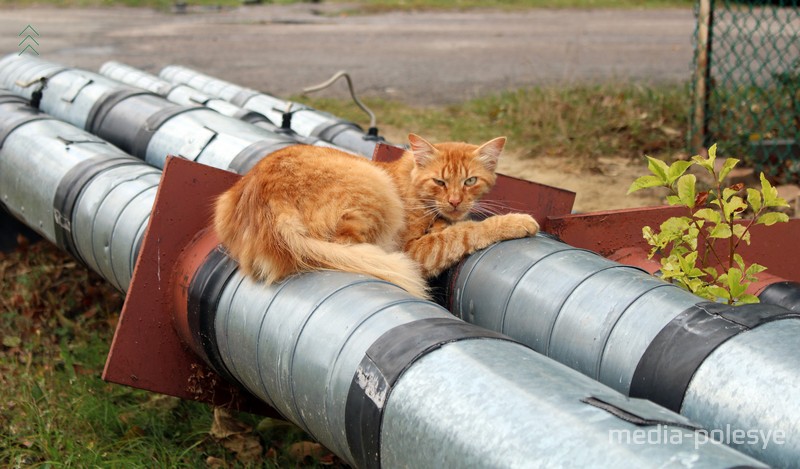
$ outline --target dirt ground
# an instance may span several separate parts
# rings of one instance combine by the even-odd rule
[[[628,195],[626,193],[631,183],[637,178],[648,173],[646,165],[640,161],[633,161],[627,158],[613,157],[599,158],[596,165],[589,169],[568,165],[563,158],[543,157],[532,159],[522,159],[509,155],[504,155],[505,159],[500,162],[499,169],[501,173],[569,190],[576,193],[576,199],[573,208],[574,212],[590,212],[626,208],[660,205],[664,203],[662,194],[655,190],[644,190]]]

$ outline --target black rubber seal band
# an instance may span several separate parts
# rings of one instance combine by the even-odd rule
[[[629,395],[648,399],[669,409],[679,413],[681,408],[686,391],[696,371],[709,355],[725,342],[738,334],[772,321],[790,318],[800,318],[799,314],[774,305],[756,304],[733,306],[709,302],[703,302],[689,308],[674,318],[658,333],[641,358],[634,373]]]
[[[208,109],[201,106],[183,106],[173,105],[160,110],[148,117],[144,124],[139,130],[134,139],[130,153],[134,156],[146,161],[146,154],[148,146],[152,138],[162,125],[177,115],[190,111]]]
[[[4,143],[8,136],[20,127],[28,123],[39,120],[55,119],[48,115],[43,113],[37,109],[31,107],[26,104],[22,103],[11,111],[15,114],[12,118],[5,122],[0,116],[0,148],[2,148]],[[6,106],[0,106],[1,108]]]
[[[326,123],[321,124],[312,130],[311,136],[327,142],[333,142],[333,139],[340,134],[348,130],[354,130],[363,133],[363,129],[354,123],[346,121],[338,121],[332,124]]]
[[[123,165],[141,164],[140,160],[127,156],[112,156],[101,154],[83,161],[72,167],[60,180],[54,196],[53,204],[55,221],[55,230],[56,244],[81,262],[86,264],[85,260],[79,254],[72,232],[72,223],[75,207],[80,195],[91,180],[104,171]]]
[[[792,281],[785,281],[771,284],[762,290],[759,296],[761,303],[780,306],[795,312],[800,312],[800,283]]]
[[[299,143],[292,140],[281,141],[263,140],[254,143],[241,150],[231,161],[227,169],[238,174],[245,174],[257,163],[268,155],[278,150],[294,145]]]
[[[134,96],[145,95],[159,96],[151,92],[144,90],[139,90],[131,88],[120,88],[108,92],[103,96],[97,100],[89,112],[87,118],[84,128],[91,133],[97,135],[98,131],[109,112],[118,104],[123,101]]]
[[[189,328],[195,343],[199,345],[204,354],[203,358],[207,364],[230,383],[238,382],[233,376],[225,365],[218,348],[215,331],[215,321],[217,309],[223,289],[231,278],[238,268],[238,264],[226,254],[222,247],[219,246],[208,254],[190,282],[187,307]]]
[[[371,345],[358,367],[348,392],[345,411],[345,427],[348,444],[356,467],[365,468],[380,468],[380,435],[383,413],[393,387],[400,377],[416,360],[448,343],[469,339],[488,338],[514,341],[504,335],[478,327],[455,318],[432,318],[415,321],[396,327],[386,332]]]

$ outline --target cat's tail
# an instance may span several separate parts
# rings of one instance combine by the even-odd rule
[[[419,265],[405,254],[401,252],[386,252],[377,245],[369,244],[344,244],[329,242],[306,236],[302,231],[288,227],[279,230],[289,249],[297,258],[298,263],[311,270],[321,268],[370,275],[397,285],[404,289],[413,295],[425,299],[429,299],[427,284],[422,275]]]

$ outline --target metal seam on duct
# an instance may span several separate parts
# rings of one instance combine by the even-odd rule
[[[85,265],[88,265],[86,261],[80,254],[73,239],[71,226],[73,219],[73,215],[77,201],[85,188],[97,175],[109,169],[124,165],[139,164],[140,162],[132,157],[122,156],[98,155],[77,164],[66,173],[59,182],[53,201],[54,216],[56,217],[55,228],[56,244]],[[64,226],[65,222],[70,226]]]
[[[380,435],[383,412],[392,388],[406,370],[415,362],[427,354],[449,343],[462,340],[486,338],[515,341],[505,335],[478,327],[455,318],[431,318],[414,321],[392,328],[381,335],[369,348],[356,370],[347,395],[345,411],[345,428],[348,445],[357,467],[368,468],[380,468]]]
[[[784,281],[771,284],[764,288],[758,296],[762,303],[775,305],[783,307],[793,311],[800,311],[800,283],[792,281]],[[0,140],[0,147],[2,146]]]
[[[333,123],[326,122],[313,129],[310,136],[315,137],[321,140],[332,142],[335,137],[348,130],[354,130],[363,133],[363,129],[361,127],[354,123],[346,121],[337,121]]]
[[[113,284],[115,281],[122,291],[125,291],[125,287],[121,280],[120,273],[115,269],[114,242],[117,238],[118,228],[122,220],[122,216],[127,208],[131,206],[138,197],[149,192],[157,191],[158,184],[150,187],[144,188],[132,197],[125,203],[121,207],[119,212],[120,216],[115,220],[112,228],[109,234],[110,243],[109,244],[108,265],[111,270],[110,276],[114,278],[109,279]],[[130,266],[132,271],[136,264],[131,262]],[[128,253],[126,257],[130,257],[130,253]]]
[[[28,100],[22,97],[9,92],[7,95],[1,87],[0,89],[0,104],[13,103],[18,103],[28,105]]]
[[[268,155],[274,152],[292,145],[298,144],[298,141],[288,140],[284,140],[273,141],[263,140],[254,143],[244,148],[233,158],[228,166],[228,169],[239,174],[243,174],[250,170],[256,163]]]
[[[0,131],[0,148],[2,148],[7,137],[20,127],[30,122],[49,119],[54,120],[54,118],[34,108],[29,107],[26,103],[20,103],[24,105],[14,111],[18,113],[29,113],[29,115],[21,116],[12,120],[8,123],[3,123],[2,128]]]
[[[242,284],[247,277],[245,276],[241,276],[233,291],[233,292],[224,308],[218,306],[218,311],[230,311],[234,300],[237,296],[239,290]],[[229,343],[231,339],[228,332],[231,331],[231,327],[230,322],[231,318],[231,314],[226,314],[224,327],[225,341]],[[241,373],[237,366],[236,362],[228,360],[231,362],[225,366],[236,376],[241,376]],[[266,395],[269,402],[274,402],[265,388],[263,390]],[[221,355],[223,350],[219,350],[220,355],[223,360],[223,363],[226,363],[225,357]],[[217,331],[220,327],[216,327]]]
[[[189,329],[197,344],[201,347],[206,362],[229,382],[237,382],[225,364],[220,354],[215,332],[215,318],[222,292],[226,285],[238,268],[238,264],[224,252],[219,245],[209,253],[195,273],[189,285],[187,304],[187,309]]]
[[[261,363],[262,354],[260,348],[260,344],[262,344],[262,334],[264,330],[264,325],[267,320],[268,315],[264,313],[258,326],[257,343],[255,357],[256,355],[256,367],[258,371],[259,388],[267,396],[269,404],[276,402],[275,398],[270,394],[264,375],[264,370],[268,367]],[[277,289],[263,311],[267,312],[271,310],[272,306],[289,283],[290,282],[284,282],[279,284]],[[292,421],[287,418],[278,406],[274,406],[277,411],[287,420]],[[231,330],[229,325],[226,329],[226,333]],[[237,291],[241,284],[237,285]],[[229,313],[228,318],[231,318]]]
[[[656,336],[650,344],[638,363],[633,375],[629,396],[648,399],[676,412],[680,412],[686,391],[696,371],[709,355],[726,341],[741,333],[768,322],[791,318],[800,318],[799,314],[777,306],[761,305],[743,305],[735,307],[718,303],[704,302],[693,306],[684,311],[667,324]]]
[[[162,109],[149,116],[142,127],[138,131],[134,139],[131,150],[131,154],[146,161],[146,155],[148,146],[154,135],[162,125],[177,115],[190,111],[199,110],[204,110],[205,108],[197,106],[187,106],[173,105]]]
[[[303,332],[309,322],[319,308],[339,293],[357,285],[372,283],[384,283],[392,285],[388,282],[370,277],[365,278],[352,282],[337,288],[318,300],[316,304],[310,309],[303,319],[302,324],[297,331],[294,339],[294,343],[291,348],[292,352],[289,356],[289,362],[287,368],[293,370],[295,355],[298,348],[297,343],[303,335]],[[289,386],[290,394],[289,405],[291,406],[294,413],[299,418],[298,426],[308,433],[312,433],[309,424],[307,423],[301,410],[298,406],[298,401],[293,381]],[[411,302],[423,301],[421,300],[412,300]],[[394,303],[409,303],[404,301]],[[386,309],[385,307],[377,311],[382,311]]]
[[[261,94],[257,91],[248,89],[242,89],[233,96],[230,101],[231,103],[240,107],[245,107],[245,104],[252,98]]]
[[[130,88],[122,88],[120,89],[115,89],[107,93],[96,101],[88,112],[84,128],[91,133],[97,135],[99,129],[108,113],[118,104],[123,101],[134,96],[145,95],[159,96],[149,91]]]
[[[675,420],[655,419],[644,417],[630,411],[596,396],[591,396],[580,401],[593,406],[602,409],[623,420],[634,424],[638,426],[643,426],[666,425],[684,428],[695,431],[703,428],[696,424],[679,422]]]
[[[613,334],[616,327],[619,322],[633,305],[639,300],[657,289],[667,287],[680,288],[670,283],[663,283],[665,284],[656,285],[642,292],[631,301],[616,317],[613,325],[608,330],[608,332],[603,339],[603,345],[600,349],[595,368],[593,378],[599,380],[600,375],[603,362],[610,338]]]
[[[499,245],[499,243],[495,243],[480,251],[470,256],[465,257],[458,265],[458,269],[457,273],[460,275],[463,268],[463,264],[468,259],[473,260],[473,264],[465,275],[462,285],[467,286],[472,274],[482,258]],[[452,313],[454,309],[457,310],[456,316],[465,320],[462,306],[460,303],[460,298],[457,301],[457,308],[453,308],[447,307]],[[452,289],[453,293],[455,293],[458,276],[454,275],[454,279],[449,285]],[[450,294],[451,302],[454,295]]]
[[[610,265],[594,271],[590,272],[582,277],[573,287],[569,293],[563,297],[555,310],[556,316],[550,325],[549,330],[546,335],[546,343],[543,348],[545,356],[550,356],[551,352],[550,348],[552,341],[552,337],[559,319],[562,317],[562,311],[564,306],[578,288],[590,278],[601,272],[619,267],[621,265]],[[544,258],[556,253],[555,252],[543,257]],[[567,250],[556,251],[559,252],[563,252]]]

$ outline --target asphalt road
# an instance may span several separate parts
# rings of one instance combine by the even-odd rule
[[[687,82],[690,76],[694,19],[691,9],[607,11],[603,10],[539,10],[523,12],[403,13],[355,16],[338,13],[342,6],[301,4],[286,6],[250,6],[227,10],[196,9],[183,14],[140,9],[112,9],[0,8],[0,55],[20,53],[21,31],[29,24],[39,33],[34,49],[45,59],[94,71],[107,60],[117,60],[155,73],[168,63],[185,65],[240,84],[282,96],[299,92],[304,86],[320,82],[342,68],[352,73],[357,87],[364,94],[395,98],[418,104],[437,104],[459,101],[490,92],[539,84],[616,81],[657,82]]]

